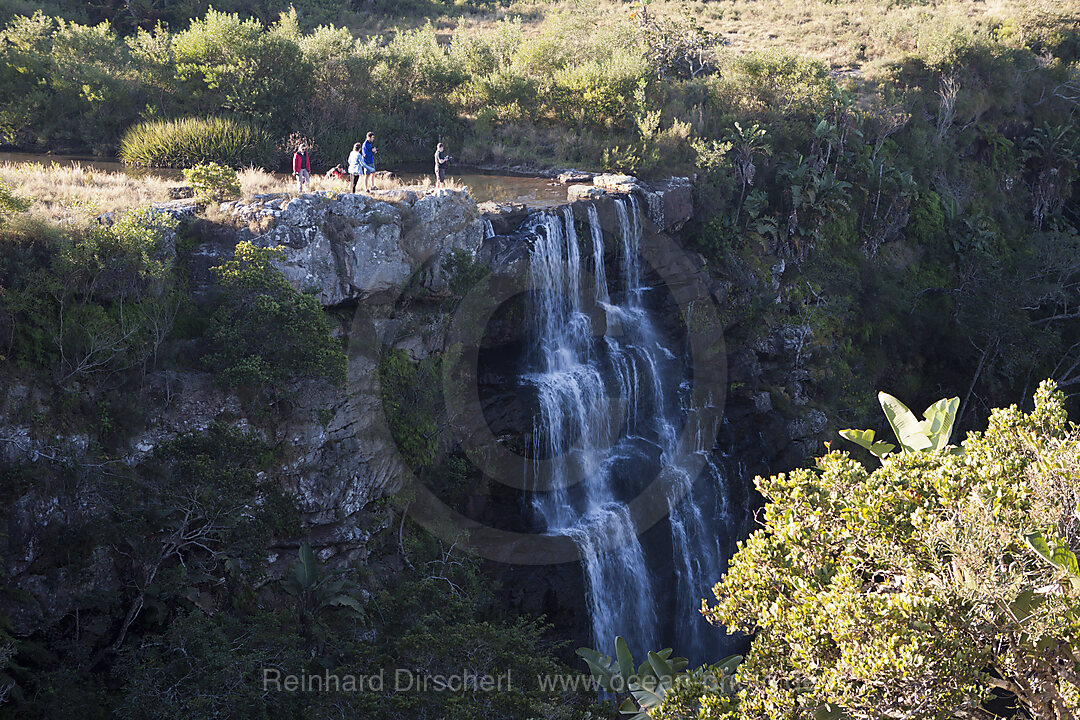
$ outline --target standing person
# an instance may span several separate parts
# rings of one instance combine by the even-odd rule
[[[445,153],[444,144],[439,142],[434,157],[435,163],[434,167],[436,180],[435,185],[437,189],[445,186],[445,166],[452,158]]]
[[[374,132],[368,132],[366,139],[362,146],[359,161],[360,169],[364,176],[364,187],[365,191],[371,191],[375,189],[374,177],[375,173],[375,155],[377,151],[373,144],[375,137]]]
[[[310,191],[310,158],[303,143],[299,143],[293,157],[293,174],[298,182],[298,193],[303,195],[305,184]]]
[[[361,143],[357,142],[354,145],[348,159],[348,171],[352,176],[352,187],[351,192],[355,194],[357,185],[361,172],[360,164],[361,148]]]

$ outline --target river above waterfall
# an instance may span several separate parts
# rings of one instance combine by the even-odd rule
[[[467,166],[451,166],[447,176],[459,185],[467,185],[475,202],[519,203],[537,209],[563,204],[567,201],[566,186],[547,178],[521,176],[482,170]],[[132,177],[160,177],[172,180],[182,179],[181,171],[177,169],[133,167],[113,159],[87,155],[43,154],[0,152],[0,163],[20,163],[73,165],[77,164],[97,170],[123,173]],[[406,184],[416,184],[434,178],[427,164],[407,163],[398,165],[389,165],[378,168],[390,172]],[[290,179],[288,173],[274,173],[281,179]],[[343,180],[343,189],[347,186]]]

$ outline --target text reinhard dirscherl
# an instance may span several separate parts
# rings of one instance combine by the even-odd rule
[[[262,668],[262,683],[264,692],[403,692],[506,692],[512,689],[511,671],[496,675],[482,674],[464,670],[459,673],[441,674],[430,674],[399,668],[390,673],[384,669],[372,674],[333,673],[328,670],[321,674],[309,673],[286,673],[274,668]]]

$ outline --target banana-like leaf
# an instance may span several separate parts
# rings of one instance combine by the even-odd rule
[[[1078,566],[1076,555],[1064,545],[1059,543],[1054,549],[1052,555],[1052,562],[1060,568],[1071,575],[1080,577],[1080,566]]]
[[[925,433],[923,427],[911,411],[901,401],[887,393],[879,392],[878,398],[886,417],[905,452],[919,452],[932,448],[932,443]]]
[[[926,409],[924,413],[925,420],[921,423],[925,433],[932,443],[932,449],[936,451],[942,451],[948,446],[959,405],[959,397],[948,399],[941,399]]]
[[[896,446],[892,444],[883,442],[876,442],[868,449],[872,454],[880,460],[883,460],[885,456],[895,450]]]
[[[644,685],[636,683],[631,684],[630,690],[635,700],[642,710],[646,711],[659,705],[663,702],[667,687],[666,685],[654,679],[649,679]]]
[[[1074,591],[1080,591],[1080,566],[1074,553],[1065,545],[1059,541],[1053,549],[1051,549],[1042,533],[1038,531],[1028,533],[1024,535],[1025,541],[1030,548],[1045,561],[1067,574],[1071,585]]]
[[[300,547],[298,560],[291,566],[291,574],[298,589],[302,590],[306,590],[315,586],[318,581],[318,565],[310,544],[303,542]]]
[[[1037,594],[1034,589],[1028,589],[1021,592],[1010,605],[1010,610],[1020,622],[1026,621],[1045,600],[1045,598]]]
[[[875,437],[875,431],[871,429],[867,430],[847,429],[838,431],[841,436],[868,450],[873,446]]]
[[[1049,547],[1042,532],[1038,531],[1035,531],[1025,534],[1024,538],[1027,545],[1037,554],[1050,564],[1055,564]]]
[[[871,429],[867,430],[846,429],[838,432],[843,437],[851,441],[869,451],[880,460],[895,449],[894,445],[885,442],[875,441],[875,431]]]
[[[618,660],[619,670],[623,678],[628,680],[634,673],[635,667],[633,662],[633,658],[627,643],[623,637],[617,635],[616,640],[616,656]]]
[[[340,594],[332,597],[326,604],[332,606],[346,607],[350,609],[360,616],[364,615],[364,609],[360,602],[353,596],[346,594]]]
[[[603,689],[609,692],[613,691],[612,681],[617,673],[615,660],[608,656],[603,655],[592,649],[583,647],[578,649],[576,653],[585,660],[589,667],[592,676]]]
[[[658,654],[654,652],[650,652],[648,657],[650,665],[652,666],[655,676],[659,679],[661,683],[671,682],[675,674],[674,667]]]

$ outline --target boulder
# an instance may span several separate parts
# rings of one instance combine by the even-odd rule
[[[618,174],[601,174],[593,177],[592,180],[594,185],[601,188],[623,192],[629,192],[637,188],[637,178],[633,176]]]
[[[605,196],[606,192],[601,188],[594,186],[579,184],[569,185],[567,192],[569,202],[573,202],[579,200],[595,199]]]
[[[567,185],[586,183],[590,183],[596,174],[574,169],[568,169],[561,172],[557,175],[558,182]]]

